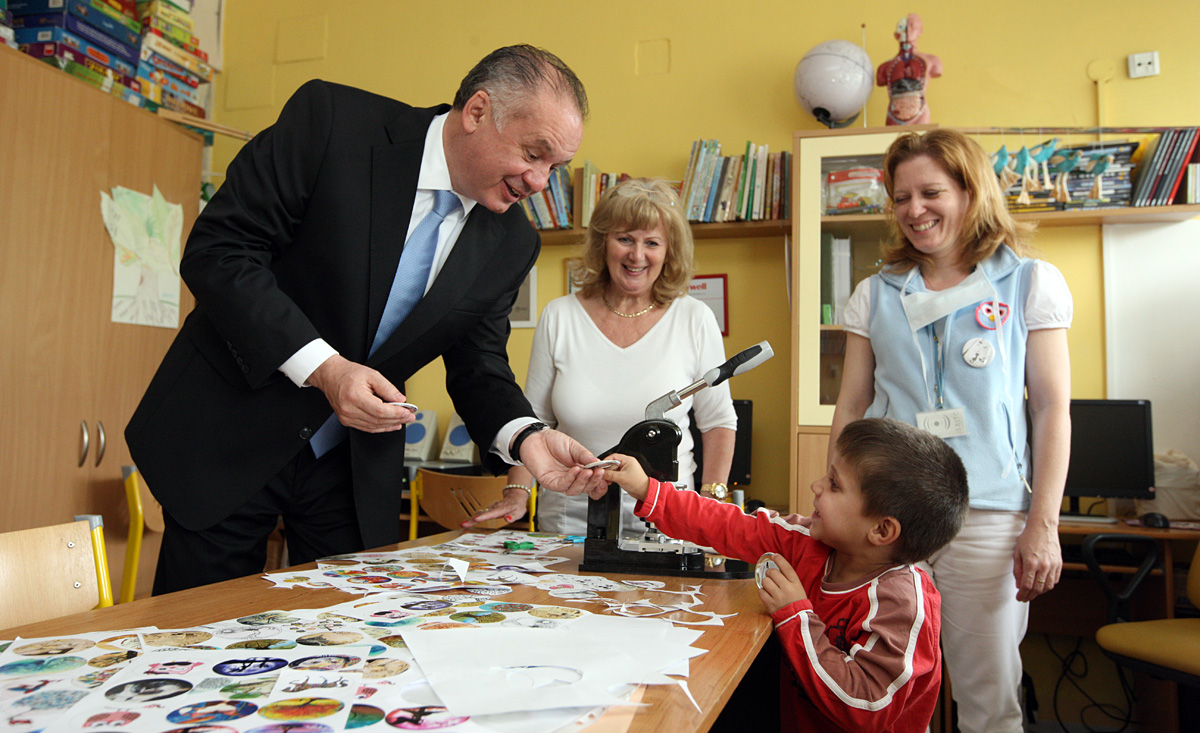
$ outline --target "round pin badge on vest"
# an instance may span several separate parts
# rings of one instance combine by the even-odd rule
[[[763,580],[770,569],[779,567],[772,559],[773,553],[764,553],[759,559],[756,564],[755,571],[755,577],[756,585],[761,589],[763,585]]]
[[[962,355],[965,362],[970,366],[978,368],[985,367],[993,361],[995,354],[995,349],[990,342],[981,337],[976,337],[968,340],[963,346],[962,351]]]

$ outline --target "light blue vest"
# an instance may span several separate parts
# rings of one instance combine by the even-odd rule
[[[916,414],[938,408],[935,385],[940,384],[945,408],[964,408],[968,435],[946,438],[964,462],[970,487],[970,503],[973,508],[997,510],[1027,510],[1030,498],[1022,477],[1030,476],[1030,451],[1027,440],[1025,369],[1027,329],[1024,308],[1029,291],[1033,260],[1018,257],[1008,246],[1004,246],[977,267],[994,293],[917,330],[914,337],[900,297],[909,272],[898,273],[887,269],[871,278],[871,311],[868,330],[876,362],[874,377],[875,397],[865,417],[888,417],[916,425]],[[976,338],[984,338],[992,347],[993,359],[984,367],[971,366],[963,356],[964,343]],[[988,328],[993,296],[1010,312],[998,329]],[[918,272],[907,284],[907,293],[926,293],[923,279]],[[935,337],[941,341],[941,362]]]

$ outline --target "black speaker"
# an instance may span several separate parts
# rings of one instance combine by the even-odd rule
[[[751,483],[752,426],[753,420],[753,401],[733,399],[733,403],[738,420],[734,450],[728,483],[731,487],[735,484],[746,485]],[[690,432],[693,438],[693,452],[697,466],[695,480],[700,483],[703,473],[703,448],[701,434],[696,426],[694,412],[690,412]]]

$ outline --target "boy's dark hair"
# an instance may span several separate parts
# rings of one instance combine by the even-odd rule
[[[836,443],[837,450],[858,480],[864,500],[864,511],[871,517],[892,516],[900,522],[901,534],[895,545],[894,562],[911,563],[925,560],[955,537],[965,520],[969,505],[967,474],[961,459],[942,439],[908,424],[885,418],[869,418],[850,423],[843,429]]]

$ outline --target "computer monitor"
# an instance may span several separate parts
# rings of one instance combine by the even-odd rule
[[[1069,500],[1069,514],[1080,515],[1079,502],[1080,497],[1154,499],[1154,466],[1151,409],[1149,400],[1097,400],[1077,399],[1071,401],[1070,412],[1072,425],[1071,450],[1065,493]]]

